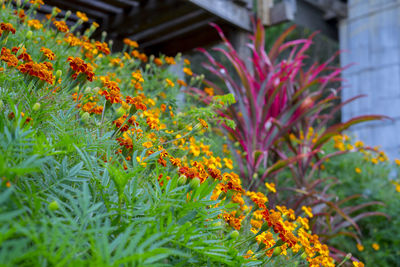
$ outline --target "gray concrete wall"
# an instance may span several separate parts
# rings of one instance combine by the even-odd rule
[[[341,62],[343,66],[353,63],[357,64],[346,70],[343,74],[345,80],[342,95],[344,100],[359,94],[368,94],[365,98],[356,101],[343,108],[342,115],[343,121],[355,116],[369,114],[382,114],[392,117],[393,121],[365,123],[352,128],[353,133],[368,145],[379,146],[386,151],[391,159],[400,156],[400,0],[348,0],[348,18],[340,22],[340,48],[347,51],[341,54]]]

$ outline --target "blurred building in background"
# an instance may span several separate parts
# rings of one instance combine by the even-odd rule
[[[349,0],[347,5],[348,11],[347,17],[340,22],[340,48],[347,51],[341,55],[341,64],[344,66],[348,64],[356,63],[342,74],[346,80],[342,96],[344,100],[360,94],[368,95],[343,108],[342,115],[343,120],[363,114],[383,114],[389,116],[394,120],[381,121],[361,124],[351,129],[357,136],[367,144],[381,146],[388,153],[391,158],[398,157],[400,150],[400,25],[400,0]]]

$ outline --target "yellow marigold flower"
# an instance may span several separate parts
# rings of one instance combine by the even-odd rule
[[[247,259],[251,257],[254,257],[254,252],[252,250],[248,250],[244,256],[243,257]]]
[[[379,244],[375,243],[373,243],[372,246],[373,249],[377,251],[377,250],[381,249],[380,248]]]
[[[361,173],[362,171],[360,168],[356,167],[355,170],[356,173]]]
[[[400,166],[400,159],[397,159],[397,157],[394,161],[396,164]]]
[[[168,86],[173,87],[176,85],[169,79],[167,77],[165,80]]]
[[[193,74],[190,68],[184,67],[183,70],[184,73],[190,76],[194,75]]]
[[[352,262],[354,267],[364,267],[364,264],[362,262],[356,261],[354,261]]]
[[[313,217],[312,210],[312,208],[310,207],[304,206],[303,205],[301,209],[305,212],[305,214],[311,218]]]
[[[399,192],[400,192],[400,185],[396,185],[396,191]]]
[[[89,20],[87,16],[84,12],[77,11],[76,13],[77,17],[81,19],[82,21],[87,22]]]
[[[92,24],[93,27],[98,28],[100,25],[96,22],[94,21]]]
[[[362,244],[358,243],[357,244],[357,248],[359,251],[363,251],[364,250],[364,246]]]
[[[372,158],[371,161],[373,164],[377,164],[378,162],[379,161],[375,158]]]
[[[208,129],[208,125],[207,122],[202,119],[199,118],[200,123],[203,127]]]
[[[225,164],[226,167],[232,170],[233,168],[233,161],[231,159],[225,158],[223,160]]]
[[[33,20],[28,20],[27,23],[28,26],[31,27],[35,28],[37,30],[41,29],[43,27],[42,23],[39,20],[35,19],[31,19]]]
[[[356,146],[354,147],[360,148],[364,146],[364,143],[361,141],[356,141],[354,145]]]
[[[141,166],[146,167],[147,165],[147,163],[146,162],[142,162],[146,159],[144,158],[141,159],[138,155],[136,158],[136,160]]]
[[[147,141],[149,142],[145,142],[141,145],[144,146],[142,147],[149,148],[153,146],[152,142]]]
[[[347,150],[353,150],[354,149],[353,145],[349,144],[347,144]]]
[[[276,188],[274,183],[267,183],[266,181],[265,185],[270,192],[276,193]]]

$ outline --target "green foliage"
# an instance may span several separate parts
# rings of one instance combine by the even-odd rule
[[[360,252],[356,247],[356,240],[347,239],[343,237],[334,238],[331,243],[350,252],[356,257],[365,262],[366,266],[399,266],[400,259],[400,255],[397,248],[400,246],[400,192],[396,191],[396,186],[394,182],[399,182],[398,176],[399,166],[391,163],[386,162],[375,164],[365,158],[362,154],[355,152],[343,156],[326,163],[326,170],[323,175],[330,176],[340,177],[338,185],[331,189],[341,198],[347,195],[358,194],[362,195],[363,201],[357,200],[352,200],[352,205],[360,205],[366,199],[370,201],[378,201],[385,204],[382,206],[372,206],[367,209],[367,212],[381,212],[388,215],[389,219],[383,216],[374,216],[365,218],[358,222],[362,232],[362,237],[359,241],[365,249]],[[375,250],[372,246],[375,242],[381,249]],[[355,168],[359,168],[361,172],[357,173]]]

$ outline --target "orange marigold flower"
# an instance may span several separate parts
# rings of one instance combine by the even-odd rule
[[[24,64],[22,64],[18,66],[18,70],[22,73],[39,78],[41,80],[46,82],[50,84],[54,83],[55,78],[52,72],[48,68],[46,64],[42,63],[36,63],[32,61],[31,61]]]
[[[204,88],[204,91],[207,95],[212,96],[214,95],[214,89],[211,87],[208,87]]]
[[[354,261],[352,262],[354,267],[364,267],[364,264],[362,262],[358,261]]]
[[[53,23],[56,27],[58,31],[66,33],[70,30],[69,29],[66,23],[64,22],[66,21],[54,21]]]
[[[194,75],[193,74],[190,68],[185,67],[184,69],[183,67],[183,72],[188,75],[190,76]]]
[[[154,62],[157,66],[162,66],[163,63],[161,59],[160,58],[156,58],[155,57]]]
[[[15,29],[11,23],[2,23],[4,22],[0,23],[0,29],[5,32],[12,32],[10,33],[15,34],[16,30]]]
[[[356,167],[355,170],[356,173],[361,173],[362,171],[360,168]]]
[[[33,20],[28,20],[27,23],[28,26],[31,27],[35,28],[37,30],[41,29],[43,27],[42,23],[39,20],[35,19],[31,19]]]
[[[177,83],[182,86],[186,87],[187,85],[187,83],[185,81],[181,80],[177,80]]]
[[[358,243],[357,242],[357,246],[356,244],[358,250],[361,251],[365,250],[364,249],[364,246],[362,244]]]
[[[172,57],[167,57],[169,56],[165,57],[165,60],[167,64],[171,65],[175,65],[176,63],[174,58]]]
[[[16,67],[18,64],[18,60],[16,56],[11,53],[11,50],[8,49],[4,47],[1,50],[1,55],[0,59],[5,62],[6,62],[9,67]]]
[[[141,145],[144,146],[142,147],[149,148],[153,146],[152,142],[147,141],[149,142],[145,142]]]
[[[168,86],[173,87],[176,85],[169,79],[167,77],[165,80]]]
[[[76,14],[76,16],[82,20],[82,21],[87,22],[89,20],[87,16],[84,12],[77,11]]]
[[[125,44],[131,47],[138,48],[139,46],[137,42],[132,40],[128,38],[124,38],[123,40],[124,44]]]
[[[54,53],[49,49],[44,47],[43,46],[40,50],[43,54],[43,55],[47,57],[48,60],[54,60],[56,57]]]
[[[110,54],[110,50],[107,43],[102,42],[104,43],[102,43],[98,41],[96,41],[95,44],[96,48],[100,51],[104,53],[105,55],[109,55]]]
[[[372,246],[373,249],[377,251],[377,250],[381,249],[380,248],[379,244],[375,243],[373,243]]]
[[[44,5],[44,2],[41,0],[30,0],[30,3],[33,5],[37,5],[39,9],[41,6],[42,5]]]
[[[190,65],[191,64],[189,60],[188,59],[184,59],[184,63],[187,65]]]
[[[20,11],[14,10],[13,14],[18,16],[21,22],[25,22],[24,21],[26,17],[25,13],[23,9],[20,9],[22,10],[18,10]]]
[[[70,56],[67,60],[70,64],[71,69],[75,72],[72,76],[73,79],[75,80],[80,73],[82,73],[86,75],[87,80],[92,82],[93,80],[94,74],[93,69],[90,65],[85,63],[81,58],[77,57],[74,57],[76,58]]]

